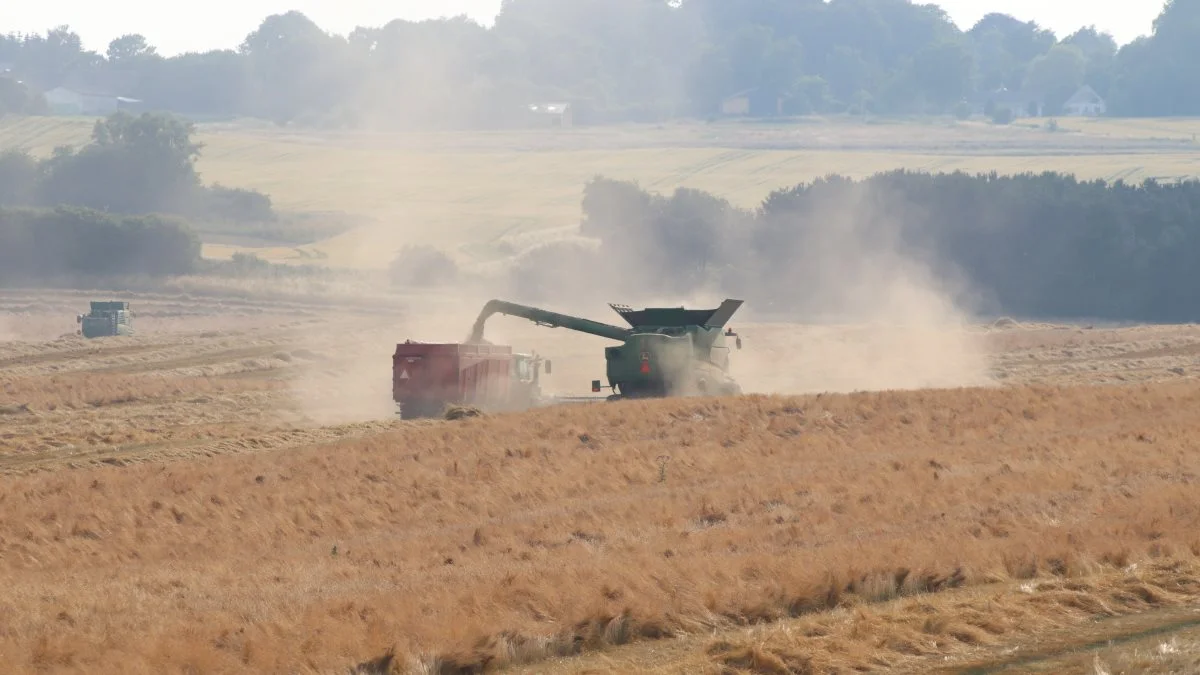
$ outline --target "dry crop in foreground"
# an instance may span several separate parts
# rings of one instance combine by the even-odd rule
[[[12,672],[331,671],[397,648],[398,662],[471,668],[692,631],[768,621],[843,605],[990,582],[1043,576],[1084,577],[1148,557],[1191,560],[1200,552],[1200,488],[1191,467],[1200,382],[1123,387],[1036,387],[654,402],[552,408],[526,414],[417,425],[363,439],[288,451],[0,478],[0,576],[7,581],[0,611],[0,650]]]
[[[806,617],[660,642],[635,644],[577,658],[564,658],[511,669],[513,673],[613,675],[625,673],[804,675],[885,671],[891,673],[934,675],[1065,673],[1122,675],[1149,672],[1187,672],[1187,628],[1198,623],[1194,606],[1200,596],[1200,563],[1163,560],[1075,578],[1057,578],[994,585],[932,595],[913,596],[875,605],[860,604]],[[1140,638],[1149,645],[1113,648],[1101,656],[1086,647]],[[1113,663],[1110,670],[1090,668],[1093,663]],[[1161,633],[1180,630],[1185,630],[1166,639]]]

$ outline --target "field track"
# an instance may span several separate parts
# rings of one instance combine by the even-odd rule
[[[143,312],[133,339],[86,341],[70,333],[87,296],[69,291],[0,292],[8,339],[0,349],[0,574],[15,582],[0,609],[0,654],[15,672],[337,672],[395,649],[393,668],[427,672],[506,664],[517,672],[889,672],[999,673],[1083,671],[1074,648],[1114,637],[1156,641],[1156,626],[1186,640],[1190,613],[1200,597],[1200,496],[1191,441],[1200,430],[1199,328],[1188,326],[1104,328],[1000,322],[962,328],[923,355],[893,330],[855,326],[742,325],[749,348],[734,361],[749,389],[776,395],[562,407],[476,420],[399,422],[389,402],[390,348],[404,337],[426,338],[401,308],[378,312],[367,303],[225,301],[155,294],[131,295]],[[599,343],[560,332],[496,324],[503,337],[554,355],[565,387],[591,379]],[[458,316],[422,317],[456,336],[473,315],[474,301]],[[918,389],[937,365],[940,389]],[[848,393],[891,386],[908,391]]]

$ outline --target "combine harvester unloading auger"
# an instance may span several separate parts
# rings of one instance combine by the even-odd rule
[[[682,307],[634,309],[620,305],[609,305],[630,324],[630,329],[500,300],[489,301],[480,313],[466,342],[432,344],[407,341],[398,345],[393,357],[393,398],[403,418],[430,417],[441,414],[449,406],[471,406],[486,411],[512,411],[553,404],[672,396],[741,394],[741,388],[729,375],[729,347],[725,338],[734,337],[736,349],[742,349],[741,337],[724,326],[744,301],[727,299],[717,309],[691,310]],[[551,363],[535,355],[515,353],[510,346],[489,344],[484,338],[485,322],[496,313],[521,317],[543,326],[566,328],[623,343],[605,348],[608,385],[613,393],[606,397],[575,397],[543,396],[540,386],[540,369],[551,372]],[[592,380],[592,392],[602,392],[601,380]]]
[[[630,329],[495,299],[486,304],[476,321],[467,343],[478,344],[483,342],[484,324],[493,314],[503,314],[525,318],[541,326],[561,327],[610,339],[623,344],[605,348],[608,385],[613,392],[608,400],[695,395],[734,395],[742,393],[740,387],[729,375],[729,347],[725,339],[732,336],[741,350],[741,338],[730,329],[722,330],[744,301],[727,299],[717,309],[651,308],[637,310],[621,305],[610,305],[630,326]],[[601,392],[600,380],[592,382],[592,392]]]

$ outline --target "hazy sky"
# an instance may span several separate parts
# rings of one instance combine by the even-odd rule
[[[110,40],[124,33],[141,33],[166,56],[182,52],[234,47],[268,15],[295,9],[303,12],[324,29],[344,35],[359,25],[379,26],[395,18],[418,19],[465,13],[490,26],[501,0],[272,0],[213,0],[197,3],[143,0],[0,0],[0,33],[17,32],[41,33],[52,26],[67,24],[82,37],[87,47],[102,52]],[[1008,13],[1022,20],[1033,20],[1063,36],[1087,24],[1109,32],[1122,44],[1151,31],[1151,23],[1165,4],[1160,0],[944,0],[938,2],[964,30],[989,11]]]

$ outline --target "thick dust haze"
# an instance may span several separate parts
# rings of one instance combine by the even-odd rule
[[[988,384],[988,360],[968,329],[969,318],[946,274],[904,247],[886,209],[875,212],[851,199],[821,204],[821,213],[805,215],[821,227],[800,227],[769,248],[773,264],[762,263],[763,245],[739,227],[753,215],[730,206],[719,197],[692,190],[671,206],[662,232],[642,227],[622,206],[611,210],[622,223],[620,246],[582,224],[577,227],[487,242],[508,257],[480,262],[463,253],[467,247],[409,248],[404,273],[377,280],[395,292],[391,297],[356,298],[355,313],[330,308],[322,318],[328,326],[294,331],[296,347],[315,358],[295,363],[288,380],[300,414],[326,425],[391,416],[391,355],[399,341],[458,342],[465,340],[478,312],[489,299],[500,298],[621,326],[625,323],[607,305],[716,307],[727,296],[747,301],[730,323],[743,337],[744,349],[732,353],[732,372],[747,392],[788,393]],[[351,35],[350,41],[373,51],[371,85],[358,88],[344,110],[365,126],[416,128],[500,127],[526,124],[527,104],[554,96],[521,83],[496,84],[481,79],[467,97],[447,83],[463,81],[475,66],[468,57],[494,36],[467,21],[451,20],[421,25],[400,21]],[[586,394],[591,380],[604,378],[604,338],[535,325],[525,319],[496,315],[488,321],[485,339],[552,359],[554,372],[543,376],[543,388],[552,394]],[[429,240],[423,223],[393,222],[386,238],[401,254],[405,245],[424,245]],[[377,242],[365,237],[346,249],[343,263],[355,267],[354,255],[378,259]],[[682,93],[680,72],[670,73],[674,87],[669,96]],[[690,63],[697,54],[678,54],[675,64]],[[377,110],[387,110],[387,120],[365,119]],[[513,14],[513,26],[536,17]],[[700,44],[680,35],[674,36],[681,45]],[[370,317],[370,302],[377,302],[379,317]],[[536,216],[537,201],[530,199],[529,216]],[[571,14],[566,5],[548,11]],[[602,208],[603,196],[589,206]]]
[[[14,319],[4,315],[0,315],[0,342],[14,341],[21,338],[14,325]]]
[[[786,298],[785,306],[808,307],[807,313],[775,318],[800,320],[800,325],[782,326],[762,323],[745,329],[747,348],[740,353],[734,368],[747,389],[761,392],[784,393],[976,386],[990,384],[989,361],[968,309],[959,304],[969,291],[955,283],[950,269],[936,269],[937,263],[922,259],[920,249],[904,243],[894,194],[885,207],[873,199],[854,201],[836,199],[821,203],[809,217],[822,225],[807,229],[789,251],[791,276],[780,278],[760,277],[747,294],[770,301]]]
[[[543,244],[513,256],[505,298],[623,326],[622,320],[606,306],[608,302],[645,306],[717,307],[728,296],[747,301],[729,323],[743,338],[743,350],[733,352],[731,371],[747,392],[792,393],[990,385],[989,361],[964,300],[972,290],[954,282],[952,269],[925,258],[921,248],[905,242],[894,193],[887,200],[853,199],[848,192],[822,200],[798,222],[774,221],[770,227],[787,229],[786,250],[773,245],[770,256],[783,264],[767,265],[749,238],[736,230],[734,214],[721,215],[717,227],[699,221],[694,227],[709,227],[711,245],[733,269],[715,269],[689,292],[671,292],[653,286],[647,267],[655,261],[675,261],[682,255],[661,242],[649,231],[638,238],[639,257],[620,255],[604,242],[573,234],[570,240]],[[602,339],[574,333],[576,342],[591,345],[591,372],[603,371]],[[540,328],[547,336],[537,343],[561,345],[564,339]],[[498,322],[522,320],[494,318],[488,326],[492,338]],[[920,215],[900,207],[910,221]],[[687,260],[670,268],[687,270]]]
[[[378,296],[380,320],[365,319],[361,312],[333,319],[338,340],[317,334],[298,334],[295,340],[323,358],[299,370],[292,382],[296,400],[306,416],[325,425],[391,416],[391,355],[398,341],[457,342],[465,341],[480,310],[489,299],[498,298],[621,326],[626,324],[608,305],[714,307],[728,296],[747,301],[728,324],[743,337],[743,349],[731,354],[731,372],[747,393],[798,393],[991,385],[989,361],[968,309],[960,304],[970,290],[952,282],[953,276],[904,238],[904,218],[920,217],[910,211],[898,217],[896,194],[885,200],[851,198],[852,192],[834,193],[793,222],[780,215],[769,227],[787,232],[770,251],[770,266],[751,238],[737,231],[739,213],[721,207],[719,224],[681,220],[682,227],[704,228],[712,257],[707,271],[685,292],[653,284],[656,261],[687,260],[669,239],[648,234],[639,238],[639,256],[620,255],[605,241],[565,229],[553,240],[527,239],[501,264],[473,265],[454,251],[443,251],[459,268],[426,280],[403,277],[392,298]],[[565,329],[540,326],[521,318],[495,314],[486,324],[485,339],[524,352],[535,352],[553,361],[553,371],[541,380],[547,394],[590,395],[590,380],[605,378],[603,350],[611,340]],[[692,204],[717,204],[718,200],[691,196]]]
[[[290,340],[300,355],[288,369],[289,392],[297,412],[307,421],[327,425],[393,418],[395,408],[391,398],[392,357],[396,344],[408,339],[423,342],[463,342],[486,301],[498,298],[624,327],[625,323],[608,305],[715,307],[727,296],[747,301],[728,324],[743,337],[743,350],[731,352],[731,373],[747,393],[795,393],[989,385],[989,361],[968,307],[961,303],[971,290],[953,282],[953,275],[903,236],[914,213],[897,216],[895,194],[887,200],[852,199],[845,195],[824,199],[792,223],[784,213],[769,224],[779,235],[766,252],[744,230],[744,213],[720,210],[719,223],[704,222],[704,210],[686,211],[672,226],[711,237],[698,248],[710,258],[691,270],[688,250],[675,239],[653,235],[653,222],[642,223],[647,235],[637,237],[638,256],[623,255],[607,241],[569,228],[555,231],[553,238],[523,237],[504,242],[509,257],[479,265],[456,249],[440,250],[454,265],[429,265],[431,279],[408,274],[382,273],[333,288],[324,308],[308,307],[318,322],[293,329]],[[486,323],[485,340],[551,359],[554,370],[541,378],[544,392],[559,395],[592,395],[590,381],[605,378],[604,348],[613,341],[563,328],[543,327],[518,317],[495,315]],[[421,260],[442,261],[428,246],[420,251]],[[419,242],[420,227],[406,222],[402,227]],[[694,276],[685,278],[669,276],[676,268]],[[717,203],[707,197],[692,204]]]
[[[482,306],[495,295],[480,287],[477,279],[468,277],[455,283],[459,287],[403,292],[389,300],[379,299],[376,311],[357,306],[354,311],[326,310],[318,321],[292,331],[288,340],[304,358],[298,359],[288,378],[289,394],[297,411],[304,420],[323,425],[341,424],[393,418],[396,410],[392,400],[392,357],[397,344],[410,339],[418,342],[453,343],[465,341]],[[546,353],[554,362],[554,374],[543,376],[543,387],[556,393],[569,378],[573,367],[588,375],[574,380],[574,391],[583,391],[590,380],[603,375],[602,354],[604,340],[581,334],[572,334],[564,341],[564,331],[539,327],[521,319],[495,315],[488,323],[485,338],[493,343],[511,345],[515,351]],[[600,359],[600,370],[589,369],[588,355]]]

